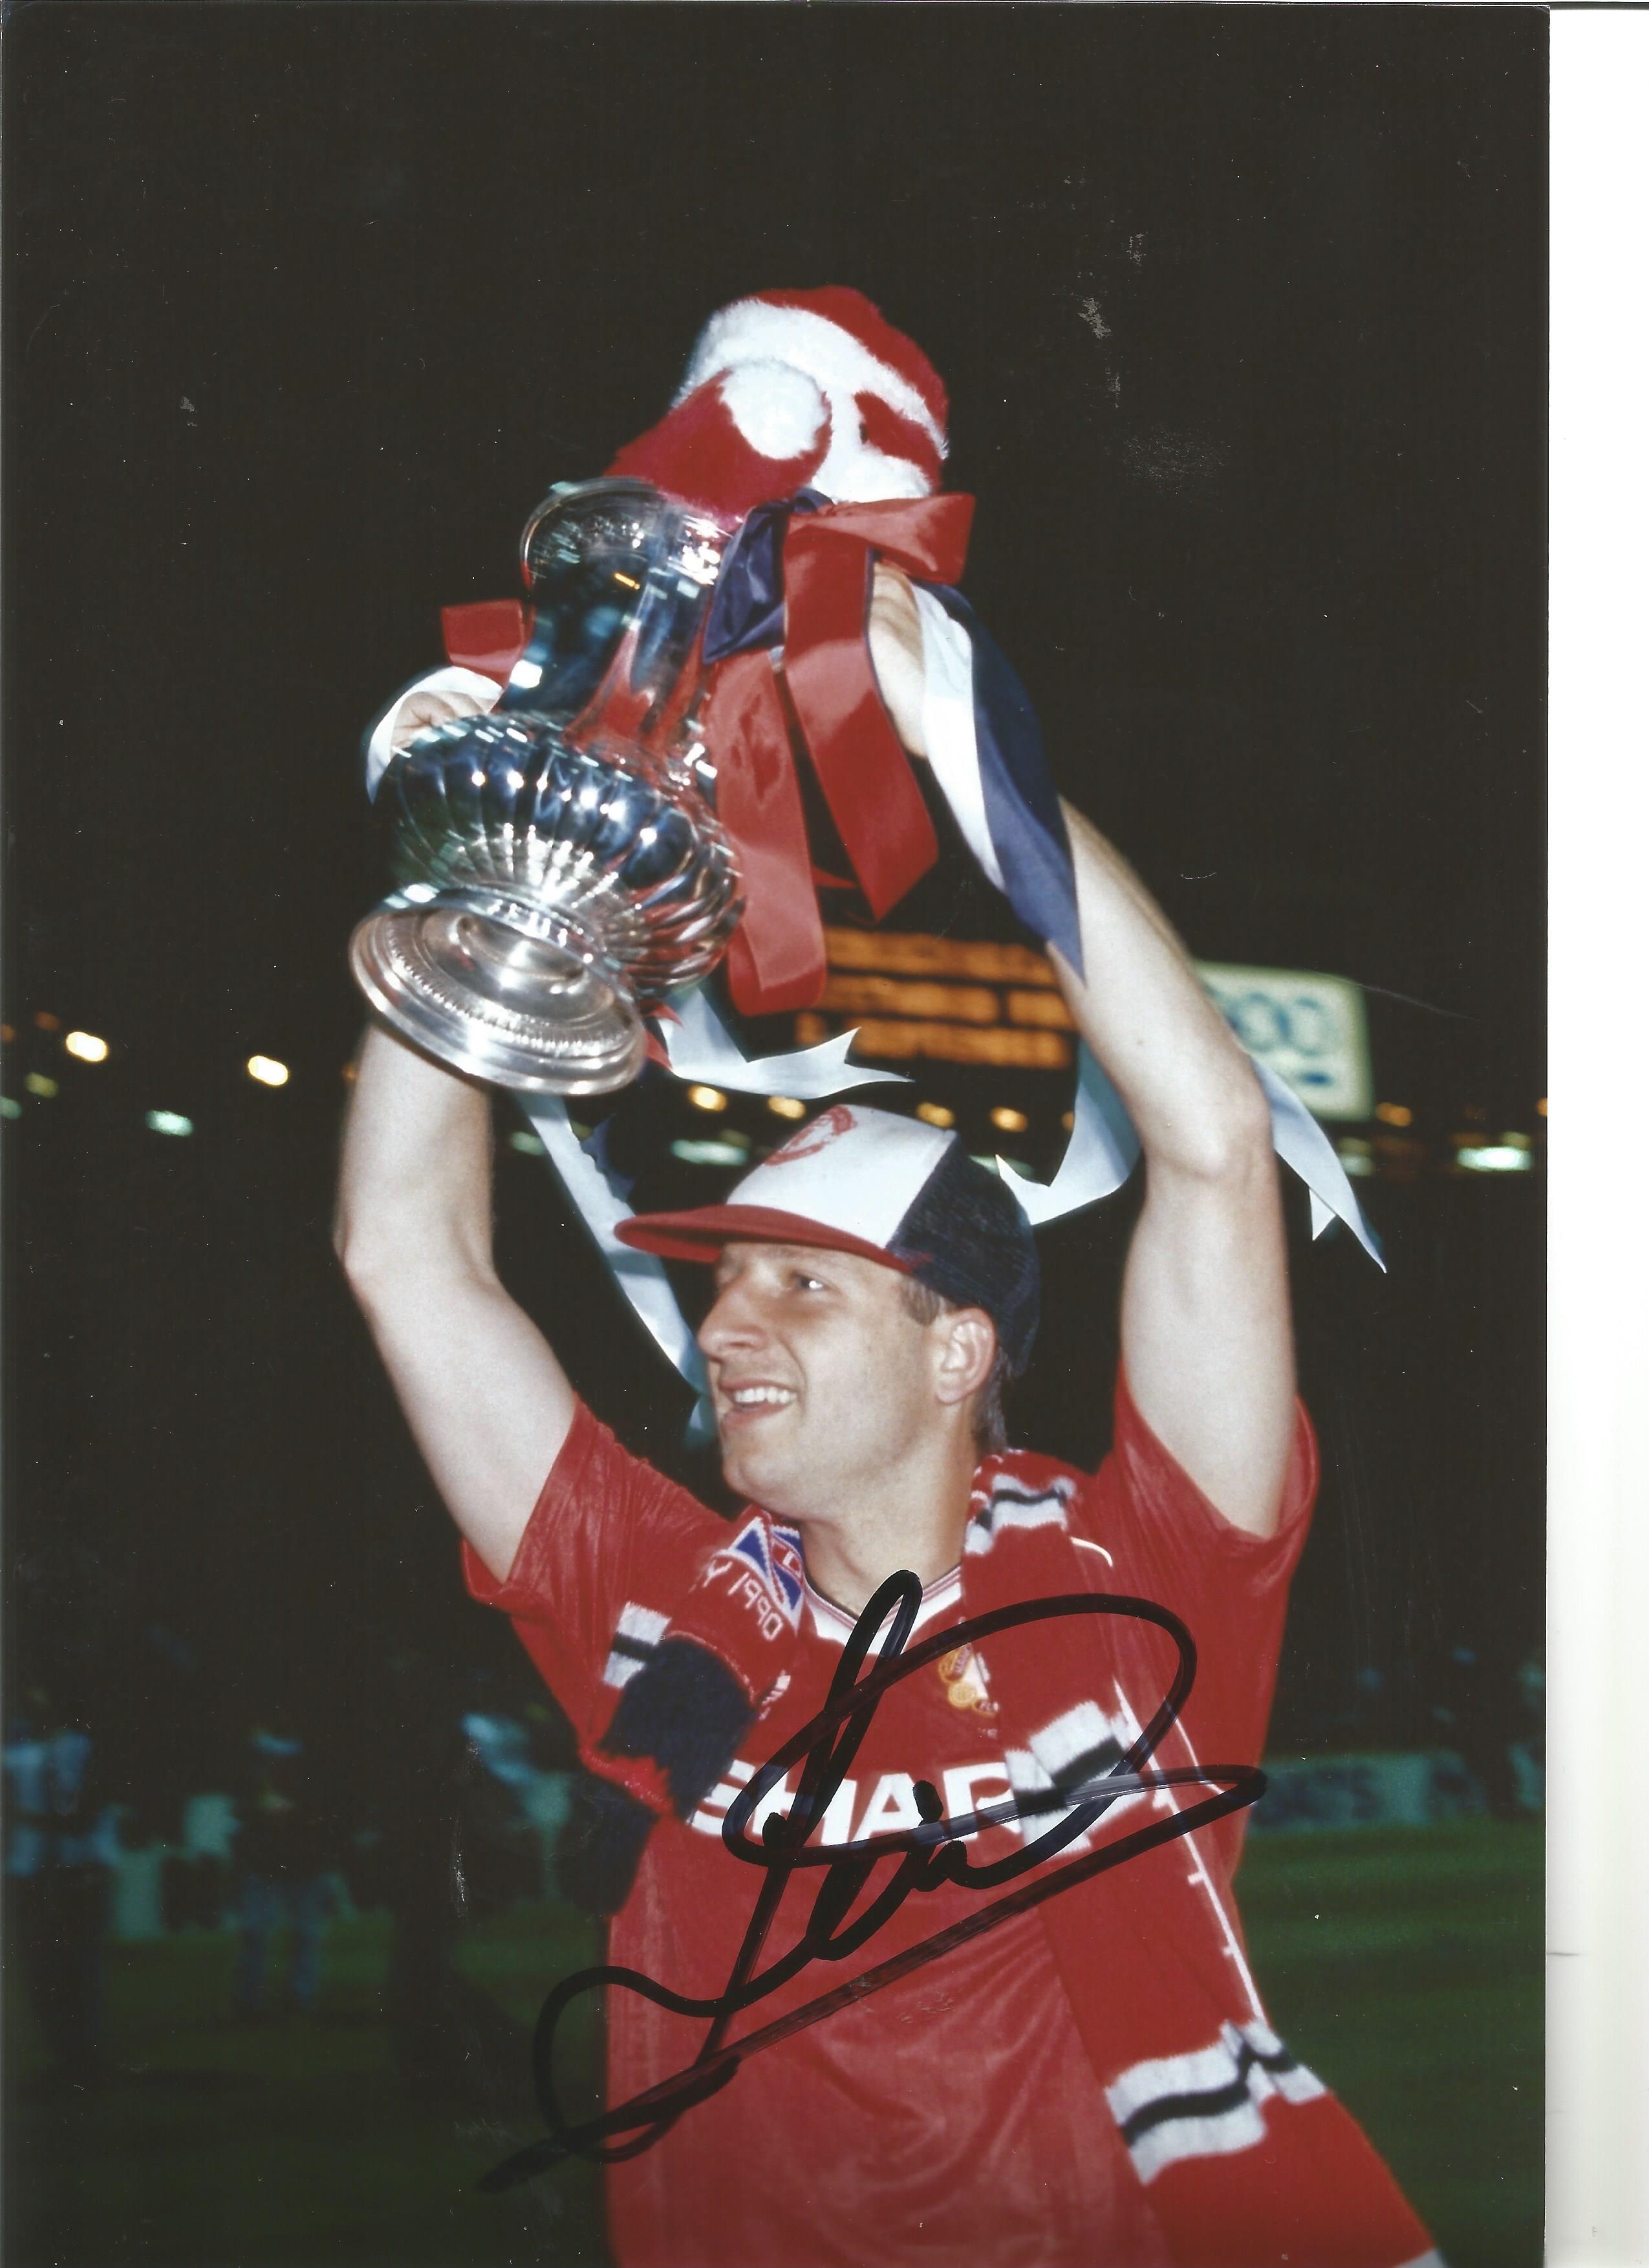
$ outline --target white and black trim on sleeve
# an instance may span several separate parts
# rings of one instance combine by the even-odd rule
[[[1292,2104],[1307,2102],[1328,2093],[1321,2081],[1296,2058],[1267,2026],[1255,2021],[1240,2027],[1226,2021],[1214,2044],[1194,2053],[1146,2060],[1126,2070],[1106,2089],[1108,2101],[1142,2183],[1147,2185],[1167,2167],[1190,2157],[1232,2155],[1263,2142],[1265,2132],[1262,2106],[1272,2096]]]
[[[622,1607],[602,1675],[602,1682],[614,1688],[622,1688],[650,1660],[668,1624],[668,1616],[630,1602]]]

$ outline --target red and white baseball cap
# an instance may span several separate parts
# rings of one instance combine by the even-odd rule
[[[926,356],[857,290],[831,286],[814,290],[769,291],[736,301],[710,319],[695,346],[674,403],[666,418],[621,452],[608,471],[636,477],[721,517],[737,520],[756,504],[812,485],[838,503],[921,497],[938,489],[947,449],[946,388]]]
[[[737,1183],[723,1204],[681,1211],[634,1216],[617,1224],[615,1234],[631,1247],[679,1260],[711,1262],[728,1241],[748,1241],[846,1251],[909,1275],[958,1305],[981,1307],[990,1315],[1012,1370],[1020,1371],[1028,1358],[1038,1321],[1040,1271],[1029,1221],[1005,1182],[970,1155],[954,1133],[867,1106],[836,1103],[821,1112]]]

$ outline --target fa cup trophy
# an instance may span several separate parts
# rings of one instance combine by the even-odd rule
[[[509,1088],[563,1096],[608,1091],[634,1079],[646,1056],[644,1018],[670,991],[705,976],[725,955],[741,909],[735,855],[713,811],[714,773],[698,732],[700,633],[732,528],[637,480],[609,478],[556,488],[526,525],[520,557],[534,608],[530,635],[495,709],[424,730],[393,757],[377,790],[398,890],[356,929],[350,952],[354,976],[372,1005],[402,1035],[455,1068]]]

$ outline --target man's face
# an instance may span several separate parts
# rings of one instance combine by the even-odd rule
[[[800,1520],[824,1516],[899,1463],[906,1450],[941,1418],[932,1389],[932,1334],[909,1314],[900,1273],[855,1256],[807,1247],[730,1243],[717,1263],[718,1297],[697,1336],[707,1359],[726,1479],[731,1487],[778,1514]]]

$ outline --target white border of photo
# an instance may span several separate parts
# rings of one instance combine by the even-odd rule
[[[1636,1190],[1636,1142],[1649,1128],[1649,1075],[1638,989],[1649,891],[1649,794],[1645,794],[1649,421],[1645,416],[1644,107],[1649,90],[1649,16],[1580,8],[1551,16],[1551,1025],[1549,1125],[1550,1176],[1548,2260],[1559,2268],[1642,2268],[1649,2257],[1649,1822],[1637,1764],[1649,1707],[1649,1213]]]

